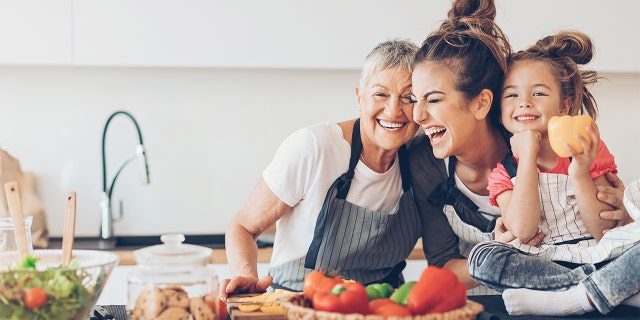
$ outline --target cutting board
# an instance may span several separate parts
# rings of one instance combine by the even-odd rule
[[[239,298],[255,296],[260,294],[241,294],[227,297],[227,307],[229,316],[231,320],[286,320],[285,314],[267,314],[262,312],[258,310],[251,312],[243,312],[238,309],[237,305],[234,305],[233,302],[237,302]]]

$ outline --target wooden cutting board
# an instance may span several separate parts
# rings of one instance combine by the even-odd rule
[[[258,310],[251,312],[243,312],[238,309],[237,305],[234,305],[233,302],[237,302],[240,298],[255,296],[260,294],[241,294],[239,295],[229,296],[227,299],[227,307],[229,316],[231,320],[286,320],[285,314],[269,314],[262,312]]]

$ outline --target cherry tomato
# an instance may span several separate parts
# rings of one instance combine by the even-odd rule
[[[26,289],[23,297],[24,303],[26,308],[30,309],[34,309],[42,307],[46,304],[47,300],[47,295],[43,288],[37,287],[32,287],[27,289]]]

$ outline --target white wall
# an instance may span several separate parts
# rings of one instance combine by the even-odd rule
[[[77,235],[98,235],[99,197],[102,183],[100,146],[103,127],[110,113],[119,109],[128,110],[136,117],[141,127],[149,159],[152,183],[142,187],[135,164],[128,166],[117,181],[113,200],[123,199],[125,219],[115,225],[117,235],[155,234],[178,231],[188,233],[223,233],[231,216],[239,209],[282,139],[297,128],[321,121],[335,121],[358,116],[354,88],[360,74],[356,71],[321,70],[165,69],[2,67],[0,71],[0,146],[21,160],[24,169],[36,173],[38,191],[44,202],[52,235],[62,235],[65,193],[76,190],[78,201]],[[609,79],[598,84],[594,92],[600,104],[601,116],[598,122],[604,139],[617,158],[623,180],[627,182],[640,177],[640,149],[637,142],[640,131],[637,121],[640,117],[640,73],[626,74],[603,74]],[[107,141],[109,176],[119,162],[133,152],[137,139],[131,123],[124,117],[117,117],[109,126]]]
[[[444,18],[450,1],[331,1],[315,4],[284,0],[193,1],[187,6],[179,0],[138,0],[36,1],[0,0],[0,42],[6,46],[0,52],[0,146],[21,160],[24,169],[36,173],[38,191],[45,204],[52,236],[61,236],[65,193],[76,190],[78,198],[77,235],[82,236],[98,235],[99,195],[102,187],[100,143],[105,120],[114,111],[121,109],[131,112],[140,123],[149,159],[152,184],[141,186],[135,164],[126,168],[117,182],[113,201],[124,200],[125,219],[114,226],[116,235],[160,234],[165,232],[204,233],[223,233],[230,218],[240,207],[283,138],[296,129],[316,122],[341,120],[358,116],[354,88],[358,80],[360,61],[374,43],[392,37],[406,37],[418,42]],[[640,37],[631,22],[640,8],[640,2],[630,0],[607,3],[597,0],[531,1],[499,0],[497,19],[518,50],[542,36],[566,28],[580,29],[592,35],[597,51],[592,66],[608,77],[593,90],[601,106],[600,126],[603,137],[616,157],[625,182],[640,177],[636,119],[640,117]],[[118,163],[134,151],[136,139],[132,124],[123,116],[112,121],[107,142],[109,177]]]
[[[142,187],[135,164],[130,164],[118,179],[112,200],[123,199],[125,219],[116,225],[116,234],[158,234],[162,232],[223,233],[231,215],[238,210],[282,139],[296,128],[317,122],[357,117],[357,108],[354,87],[360,77],[357,71],[176,69],[67,68],[0,67],[0,99],[3,111],[0,115],[0,145],[21,160],[24,169],[36,173],[38,191],[44,201],[52,234],[61,235],[65,194],[72,190],[77,192],[77,235],[98,235],[99,194],[102,189],[101,162],[101,138],[104,125],[111,112],[120,109],[128,110],[136,117],[141,128],[149,159],[151,184]],[[134,151],[137,138],[133,126],[125,116],[114,118],[109,127],[107,139],[107,163],[110,173],[125,158]]]

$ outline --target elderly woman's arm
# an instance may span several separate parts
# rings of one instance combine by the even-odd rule
[[[225,299],[228,294],[236,292],[265,292],[272,281],[271,276],[265,276],[261,280],[258,276],[257,265],[258,249],[256,240],[259,235],[273,225],[279,218],[290,210],[289,206],[282,201],[272,192],[263,179],[260,179],[244,206],[233,218],[227,228],[225,236],[225,250],[232,278],[223,280],[220,285],[219,296]]]

